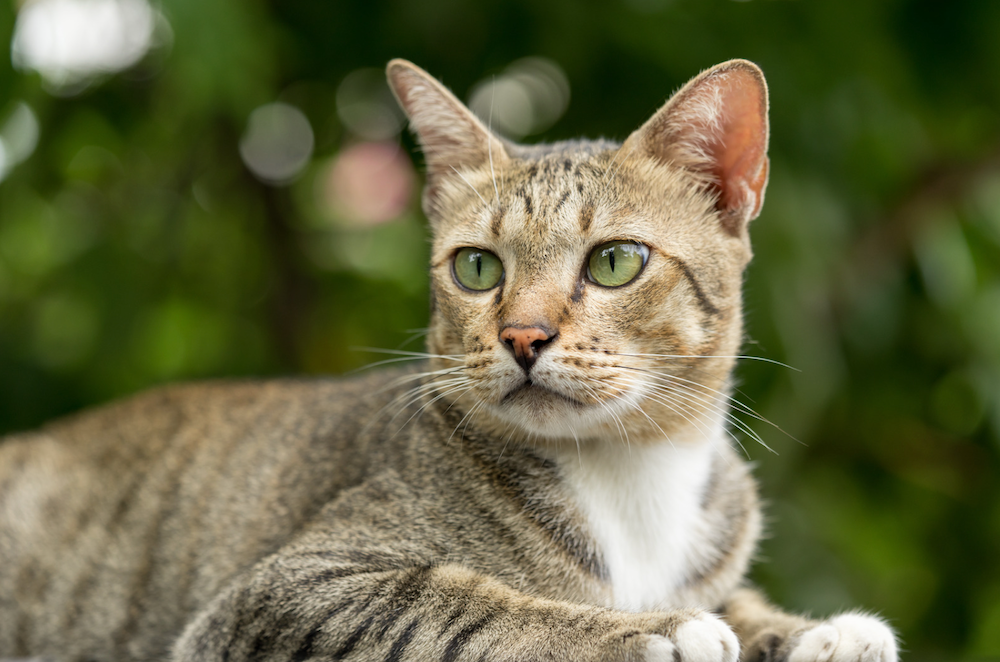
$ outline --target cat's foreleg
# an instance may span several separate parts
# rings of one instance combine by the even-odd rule
[[[249,576],[221,596],[190,625],[174,648],[174,662],[313,660],[347,659],[404,661],[408,660],[460,662],[546,660],[573,662],[737,662],[738,643],[732,631],[717,616],[695,609],[633,614],[597,607],[530,597],[498,581],[456,565],[366,572],[361,568],[314,563],[315,559],[277,556],[266,561]]]
[[[742,588],[733,594],[724,606],[725,617],[739,637],[742,647],[740,661],[751,662],[898,662],[898,649],[894,633],[885,622],[874,616],[855,613],[846,613],[824,620],[813,620],[786,613],[769,604],[758,591]]]

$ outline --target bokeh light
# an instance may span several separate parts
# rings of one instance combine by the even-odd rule
[[[245,164],[255,176],[267,183],[279,185],[292,181],[308,163],[314,149],[314,133],[308,120],[300,110],[286,103],[276,102],[256,108],[251,114],[239,146],[240,154]]]
[[[568,80],[561,67],[551,60],[539,57],[526,57],[513,62],[499,76],[482,80],[474,86],[469,99],[469,108],[494,129],[510,138],[517,139],[542,132],[554,125],[566,110],[570,97],[570,88]]]
[[[375,141],[388,140],[399,134],[403,126],[403,115],[386,82],[384,70],[376,68],[363,68],[352,71],[342,81],[337,90],[336,100],[338,116],[345,126],[354,134],[362,139]]]
[[[352,225],[370,225],[379,224],[399,217],[409,206],[414,193],[415,175],[411,161],[396,143],[382,142],[366,142],[349,146],[334,158],[326,172],[318,181],[321,202],[340,220]]]
[[[14,167],[28,158],[33,152],[37,144],[39,135],[39,123],[31,107],[23,102],[18,102],[0,126],[0,182],[2,182]]]
[[[95,76],[124,70],[138,63],[154,44],[158,26],[169,29],[165,18],[145,0],[34,0],[24,5],[18,16],[12,41],[12,61],[18,68],[37,71],[54,91],[74,90]]]

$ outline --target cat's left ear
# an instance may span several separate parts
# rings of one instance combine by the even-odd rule
[[[455,171],[479,168],[488,164],[499,165],[508,159],[506,150],[502,142],[463,104],[443,85],[422,69],[404,59],[394,59],[387,65],[387,76],[390,87],[410,120],[411,129],[415,132],[423,150],[427,167],[428,183],[427,199],[434,205],[436,179],[453,176]]]
[[[628,139],[621,149],[623,154],[643,153],[662,163],[676,165],[706,176],[709,185],[717,194],[717,206],[724,229],[733,236],[740,236],[748,222],[760,213],[768,175],[768,93],[763,74],[757,65],[745,60],[731,60],[705,71],[683,87],[649,120]]]

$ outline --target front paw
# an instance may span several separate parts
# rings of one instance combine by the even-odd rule
[[[788,662],[897,662],[898,656],[896,640],[892,630],[881,620],[875,617],[856,614],[844,614],[830,619],[803,632],[798,638],[788,658]]]
[[[702,612],[678,626],[670,636],[654,635],[644,635],[646,646],[643,658],[644,662],[736,662],[739,654],[739,643],[733,631],[721,619],[707,612]]]

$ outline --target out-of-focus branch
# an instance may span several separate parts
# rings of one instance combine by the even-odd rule
[[[1000,171],[1000,144],[977,160],[959,164],[937,164],[925,170],[923,175],[883,214],[884,222],[877,224],[856,241],[850,263],[854,268],[871,269],[882,263],[893,262],[901,258],[906,253],[927,217],[926,211],[945,204],[952,204],[962,199],[978,186],[983,179]]]
[[[293,231],[286,217],[290,205],[285,189],[276,188],[260,182],[247,173],[247,178],[252,181],[264,203],[264,209],[269,252],[273,263],[274,284],[268,297],[270,310],[268,314],[269,324],[284,369],[296,371],[301,369],[301,351],[300,341],[307,311],[312,297],[312,284],[302,271],[298,257],[298,250]]]

